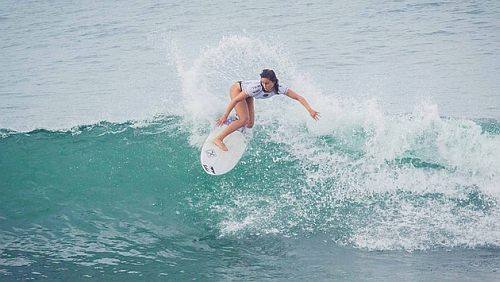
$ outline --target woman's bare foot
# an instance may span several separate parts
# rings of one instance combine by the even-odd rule
[[[228,151],[228,149],[225,144],[224,144],[222,140],[215,138],[212,142],[218,147],[222,150],[224,151]]]

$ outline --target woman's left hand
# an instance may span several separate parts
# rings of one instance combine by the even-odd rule
[[[313,109],[310,109],[309,112],[310,116],[317,121],[318,119],[319,121],[320,115],[321,114]]]
[[[228,117],[224,115],[222,116],[216,120],[216,124],[217,126],[221,126],[226,122],[227,118]]]

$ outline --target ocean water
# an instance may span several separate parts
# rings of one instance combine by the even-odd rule
[[[182,3],[155,1],[118,2],[6,1],[0,4],[0,280],[191,281],[500,281],[500,3],[496,1],[275,1],[193,1]],[[256,123],[248,149],[235,170],[217,178],[204,173],[199,163],[200,145],[228,102],[228,86],[238,79],[257,79],[262,68],[274,68],[279,78],[307,99],[323,118],[315,123],[298,103],[283,97],[256,101]]]

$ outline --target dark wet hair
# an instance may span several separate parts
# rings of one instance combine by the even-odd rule
[[[260,75],[261,78],[266,78],[275,83],[274,86],[274,92],[277,93],[278,93],[279,87],[279,82],[274,71],[271,69],[263,69]]]

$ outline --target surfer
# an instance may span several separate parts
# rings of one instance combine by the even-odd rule
[[[241,127],[245,126],[249,128],[253,127],[254,121],[254,99],[263,99],[270,98],[276,95],[285,95],[301,103],[309,113],[313,119],[318,120],[321,115],[311,107],[305,98],[301,96],[285,85],[281,84],[278,80],[274,71],[270,69],[264,69],[260,75],[261,80],[239,81],[233,84],[230,88],[230,96],[231,100],[222,116],[216,120],[218,127],[225,123],[231,111],[235,108],[238,119],[230,123],[213,141],[214,144],[224,151],[228,150],[226,146],[223,142],[224,138]]]

